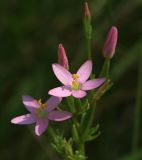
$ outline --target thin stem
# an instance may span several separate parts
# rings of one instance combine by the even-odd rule
[[[91,52],[91,38],[87,38],[86,41],[87,39],[87,47],[88,59],[92,60],[90,59],[92,59]]]
[[[105,62],[104,62],[100,75],[100,77],[104,76],[103,77],[109,78],[110,62],[110,59],[106,58],[105,57]]]
[[[93,123],[95,115],[96,107],[96,103],[95,101],[92,107],[92,110],[89,121],[88,122],[88,127],[92,127],[91,126]]]
[[[57,135],[56,134],[52,128],[50,127],[49,126],[48,131],[49,135],[54,139]]]
[[[132,151],[135,152],[138,150],[139,135],[140,129],[140,116],[142,104],[142,56],[140,53],[139,61],[140,59],[139,63],[139,67],[138,80],[137,89],[136,102],[135,106],[134,119],[134,125],[133,132],[132,147]]]
[[[96,108],[96,101],[93,102],[93,103],[91,112],[90,117],[88,121],[87,126],[85,130],[85,132],[86,134],[92,125],[94,121],[95,114]]]
[[[85,143],[83,142],[81,142],[79,146],[79,149],[83,156],[84,155],[85,157]]]
[[[71,112],[74,113],[76,112],[74,104],[74,99],[71,95],[70,97],[67,97],[67,102]]]
[[[77,103],[81,110],[82,107],[82,104],[80,99],[77,99]]]

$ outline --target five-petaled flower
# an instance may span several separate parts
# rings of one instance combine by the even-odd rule
[[[60,65],[58,64],[54,64],[52,65],[54,73],[58,79],[64,86],[59,87],[52,89],[48,92],[49,94],[54,96],[61,97],[73,96],[76,98],[82,98],[87,95],[85,91],[94,89],[98,87],[105,82],[105,78],[101,78],[90,80],[88,80],[92,71],[92,61],[90,60],[88,60],[80,67],[76,74],[72,74],[66,69]]]
[[[42,104],[40,99],[39,101],[38,101],[33,98],[29,96],[22,96],[23,102],[23,103],[28,111],[31,113],[27,114],[13,118],[11,121],[12,123],[17,124],[31,124],[36,123],[35,130],[35,134],[39,136],[46,130],[48,126],[48,122],[49,120],[56,121],[63,121],[68,119],[72,117],[72,114],[69,112],[65,111],[61,111],[55,110],[55,109],[59,103],[60,103],[62,98],[52,96],[48,99],[46,103]]]

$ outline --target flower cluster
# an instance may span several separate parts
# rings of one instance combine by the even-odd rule
[[[59,60],[58,64],[54,64],[52,65],[54,74],[55,74],[57,78],[63,85],[59,87],[52,89],[48,92],[50,96],[52,94],[51,98],[44,103],[41,102],[41,100],[36,100],[33,98],[27,95],[22,97],[23,103],[24,104],[26,108],[30,113],[20,116],[17,117],[12,119],[11,122],[15,124],[22,124],[20,125],[27,124],[31,124],[36,123],[35,128],[35,134],[39,136],[40,135],[47,129],[49,120],[50,121],[63,121],[68,119],[72,117],[72,113],[67,111],[60,111],[56,108],[61,102],[62,101],[62,97],[65,97],[72,96],[76,98],[82,98],[86,96],[86,91],[94,89],[98,87],[104,83],[105,82],[105,78],[100,78],[88,80],[91,74],[92,70],[92,62],[91,60],[87,60],[78,70],[75,74],[71,74],[68,70],[69,69],[68,60],[66,55],[65,50],[62,44],[60,44],[58,50]]]
[[[112,85],[109,74],[110,68],[110,62],[114,55],[118,37],[118,31],[116,27],[112,26],[107,35],[103,48],[103,55],[105,59],[101,70],[98,78],[93,78],[94,74],[92,73],[93,65],[92,57],[91,52],[92,28],[91,21],[91,14],[87,1],[84,6],[84,17],[83,21],[84,25],[84,34],[86,41],[87,56],[88,58],[79,68],[75,73],[70,72],[70,67],[67,55],[63,45],[59,43],[58,50],[58,63],[52,64],[52,68],[54,73],[56,77],[61,83],[61,85],[55,88],[49,89],[48,93],[51,97],[44,103],[42,103],[41,99],[37,100],[28,95],[22,96],[22,101],[25,107],[29,113],[16,117],[11,120],[11,123],[20,125],[35,124],[35,134],[38,136],[42,135],[47,129],[49,125],[49,121],[60,122],[67,120],[71,118],[73,120],[69,122],[71,131],[71,136],[66,138],[63,136],[65,132],[64,128],[57,130],[52,130],[52,128],[49,128],[49,134],[52,139],[52,145],[55,150],[65,159],[74,160],[86,160],[87,156],[85,154],[85,143],[92,140],[97,138],[100,134],[99,125],[93,126],[94,120],[94,116],[98,100],[100,100],[102,96]],[[67,101],[67,105],[59,105],[66,96]],[[88,97],[84,101],[79,100],[85,97],[85,96]],[[93,89],[88,96],[87,96],[87,92]],[[61,109],[66,107],[66,111]],[[74,107],[79,104],[78,108]],[[99,89],[93,90],[99,87]]]
[[[17,117],[12,119],[11,122],[15,124],[31,124],[36,123],[35,128],[35,134],[39,136],[47,129],[49,120],[54,121],[63,121],[68,119],[72,117],[73,116],[71,112],[59,110],[59,107],[57,107],[61,102],[63,97],[73,96],[75,98],[81,99],[87,95],[87,91],[92,90],[100,86],[105,82],[106,78],[103,77],[108,77],[109,66],[110,60],[113,56],[114,55],[117,42],[118,34],[117,28],[114,25],[110,30],[106,38],[103,49],[103,55],[105,59],[106,60],[104,64],[100,75],[102,76],[101,78],[93,79],[88,80],[92,72],[92,60],[88,60],[84,63],[81,66],[77,71],[76,73],[72,74],[69,70],[69,65],[67,56],[64,48],[62,44],[59,44],[58,51],[58,63],[52,64],[53,71],[58,80],[62,83],[62,86],[54,88],[48,91],[48,94],[52,96],[44,103],[41,102],[41,100],[36,100],[33,98],[27,95],[28,96],[22,96],[23,104],[24,104],[26,108],[30,113],[20,116]],[[84,8],[84,23],[86,39],[89,44],[92,35],[91,16],[90,10],[89,9],[88,4],[86,1]],[[91,59],[91,54],[90,49],[89,47],[88,58]]]

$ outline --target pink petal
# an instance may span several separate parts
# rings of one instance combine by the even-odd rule
[[[68,119],[72,117],[72,114],[70,112],[64,111],[52,111],[48,114],[48,118],[49,120],[58,121],[63,121]]]
[[[106,79],[104,78],[100,78],[93,80],[89,80],[87,81],[83,84],[82,85],[81,89],[84,90],[90,90],[94,89],[98,87],[104,83]]]
[[[48,94],[58,97],[66,97],[71,95],[71,89],[70,91],[69,87],[63,86],[62,87],[58,87],[53,89],[48,92]]]
[[[84,83],[89,77],[92,71],[92,62],[93,61],[89,60],[87,61],[81,66],[77,72],[77,75],[79,75],[78,81],[81,83]]]
[[[26,95],[24,96],[22,96],[23,103],[29,112],[30,111],[32,114],[35,110],[36,109],[39,107],[38,101],[37,103],[37,100],[36,100],[30,96]]]
[[[47,130],[48,124],[48,119],[38,119],[38,120],[35,127],[35,133],[38,137],[39,136],[44,132],[45,132],[46,128]]]
[[[77,90],[79,91],[72,91],[72,95],[76,98],[84,98],[82,97],[86,96],[86,92],[81,90]]]
[[[25,124],[31,124],[35,122],[36,122],[36,117],[34,115],[30,114],[26,114],[26,115],[19,116],[12,119],[11,122],[11,123],[18,124],[22,124],[20,125]]]
[[[65,85],[70,85],[72,80],[72,76],[70,72],[60,65],[58,64],[53,64],[52,66],[54,73],[60,82]]]
[[[62,99],[63,98],[52,96],[51,96],[46,103],[47,103],[47,111],[49,112],[59,105]]]

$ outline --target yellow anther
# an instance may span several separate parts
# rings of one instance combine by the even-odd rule
[[[40,99],[37,101],[39,105],[39,108],[36,109],[37,114],[38,113],[43,112],[41,111],[47,108],[47,104],[45,102],[44,105],[41,101],[41,99]]]
[[[74,80],[76,80],[80,77],[76,74],[72,74],[73,81]]]
[[[41,99],[40,99],[37,101],[40,106],[39,108],[42,109],[46,109],[47,108],[47,104],[41,102]]]
[[[40,107],[42,109],[46,109],[47,108],[47,104],[41,104]]]
[[[40,98],[37,102],[40,104],[38,105],[42,105],[41,99]]]

